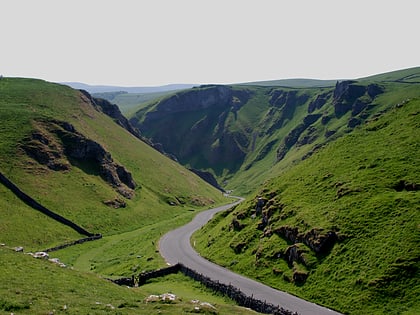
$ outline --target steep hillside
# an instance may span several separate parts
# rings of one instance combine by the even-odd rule
[[[247,194],[268,178],[279,173],[284,169],[306,158],[326,144],[346,134],[381,112],[386,111],[393,105],[409,98],[419,96],[419,85],[412,79],[420,75],[420,68],[415,68],[380,76],[356,81],[338,81],[334,86],[317,87],[318,81],[310,85],[311,81],[295,80],[294,84],[305,83],[306,87],[289,87],[245,85],[231,86],[204,86],[180,92],[143,106],[130,120],[144,135],[160,145],[164,151],[173,155],[183,164],[191,168],[212,172],[227,189],[236,189],[238,193]]]
[[[415,314],[420,312],[418,300],[420,258],[419,245],[420,125],[420,67],[356,80],[337,81],[333,87],[302,88],[253,86],[203,86],[158,100],[142,108],[130,120],[144,135],[161,144],[165,151],[175,155],[181,163],[193,168],[210,171],[229,189],[248,196],[248,200],[229,213],[221,214],[193,237],[199,253],[222,265],[276,287],[348,314]]]
[[[17,314],[150,314],[157,311],[163,314],[194,312],[198,306],[203,311],[197,299],[210,302],[209,311],[233,314],[253,314],[253,312],[234,305],[232,301],[213,295],[182,275],[176,275],[148,283],[140,288],[130,289],[113,284],[102,278],[130,276],[141,271],[166,266],[155,245],[161,234],[188,221],[196,211],[229,201],[220,192],[177,163],[161,154],[139,139],[139,134],[120,113],[117,107],[103,100],[92,98],[88,93],[57,84],[31,79],[1,78],[0,84],[0,244],[0,314]],[[102,233],[101,239],[50,252],[51,261],[33,258],[29,253],[77,241],[92,233]],[[169,291],[179,296],[171,305],[163,302],[148,303],[146,299],[150,294],[162,294]],[[55,219],[59,218],[70,221],[72,225],[64,225]],[[72,226],[80,226],[83,233],[78,233]],[[62,263],[54,263],[58,257]]]
[[[0,171],[22,190],[44,206],[75,222],[93,233],[111,234],[131,230],[160,221],[164,217],[174,217],[184,213],[186,208],[193,209],[221,202],[220,192],[205,183],[194,174],[159,153],[136,137],[134,128],[129,134],[127,122],[116,106],[91,97],[85,92],[74,90],[69,87],[37,80],[4,78],[0,80]],[[16,246],[43,246],[39,249],[55,244],[61,239],[74,238],[74,233],[59,232],[57,238],[52,232],[47,238],[32,214],[25,216],[22,212],[18,223],[11,218],[0,222],[0,241]],[[13,233],[15,223],[33,227],[32,233],[39,235],[32,238]],[[30,212],[24,204],[17,202],[0,209],[2,217],[19,209]],[[2,193],[9,199],[15,198],[2,188]]]
[[[398,103],[389,98],[388,102],[394,104],[386,111],[381,111],[372,116],[351,132],[324,146],[303,161],[262,185],[252,197],[229,213],[220,214],[193,238],[201,254],[220,264],[279,288],[348,314],[418,314],[420,310],[419,296],[420,288],[420,96]],[[397,89],[394,93],[406,95],[406,91]]]

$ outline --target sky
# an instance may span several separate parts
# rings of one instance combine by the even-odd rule
[[[94,85],[155,86],[178,83],[199,84],[226,84],[294,78],[330,79],[352,79],[411,67],[420,66],[419,14],[419,0],[252,0],[82,0],[0,0],[0,74],[7,77],[30,77],[56,82],[81,82]]]

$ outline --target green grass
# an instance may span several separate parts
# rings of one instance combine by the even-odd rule
[[[207,314],[256,314],[255,312],[236,306],[230,301],[221,296],[213,295],[205,288],[180,274],[170,276],[152,281],[138,288],[128,288],[116,285],[111,282],[91,273],[78,272],[69,268],[62,268],[46,260],[40,260],[21,253],[16,253],[4,247],[0,247],[0,293],[0,314],[46,314],[50,313],[59,314],[162,314],[187,314],[193,312],[195,304],[191,300],[211,303],[216,309],[215,313],[208,312]],[[177,300],[171,304],[161,302],[151,303],[146,303],[146,298],[152,294],[162,294],[171,292],[177,296]]]
[[[144,125],[144,135],[162,143],[167,151],[177,155],[181,163],[190,167],[205,169],[213,173],[225,189],[247,196],[262,183],[271,178],[279,175],[286,169],[292,167],[313,150],[352,131],[348,126],[349,120],[355,118],[363,121],[409,98],[420,97],[417,79],[420,72],[418,67],[360,79],[356,85],[366,87],[372,83],[383,88],[383,93],[372,100],[367,93],[359,99],[370,104],[363,112],[353,117],[350,111],[338,118],[335,113],[332,94],[335,88],[335,81],[330,81],[326,86],[324,81],[310,80],[290,80],[289,84],[278,85],[274,80],[272,85],[236,85],[231,87],[236,95],[249,92],[250,98],[237,111],[229,106],[212,106],[203,110],[186,111],[181,114],[166,112],[158,124],[147,125],[146,113],[158,110],[159,102],[152,103],[140,109],[133,117],[138,120],[140,128]],[[280,146],[284,138],[297,126],[303,122],[304,117],[308,115],[308,105],[319,95],[324,95],[329,92],[329,99],[320,109],[316,109],[310,114],[318,114],[331,119],[326,123],[320,119],[302,133],[299,140],[307,136],[317,137],[311,143],[304,145],[293,145],[281,162],[277,163],[276,151]],[[239,149],[246,155],[244,159],[238,158],[228,162],[230,148],[239,142]],[[273,105],[271,95],[283,91],[282,102]],[[180,92],[180,96],[190,93],[194,94],[209,87]],[[269,150],[265,147],[268,143],[274,143]],[[326,137],[325,133],[334,132],[333,136]],[[178,131],[174,134],[170,131],[172,127]],[[201,124],[207,128],[195,128]],[[225,141],[233,136],[234,141]],[[293,101],[299,100],[292,106]]]
[[[0,101],[0,117],[2,132],[0,143],[0,168],[12,181],[33,198],[50,209],[64,216],[94,233],[113,234],[132,230],[161,221],[163,217],[175,217],[190,209],[199,209],[211,205],[224,203],[225,199],[219,192],[177,163],[162,155],[117,125],[109,118],[87,104],[80,93],[67,87],[38,80],[5,78],[0,81],[1,96]],[[118,197],[118,193],[92,170],[80,168],[74,165],[66,172],[56,172],[38,164],[27,156],[20,149],[20,144],[33,128],[33,119],[42,117],[44,119],[56,119],[68,121],[74,125],[77,131],[99,143],[111,154],[114,161],[126,167],[132,174],[138,186],[133,200],[126,200],[127,208],[113,209],[105,205],[104,201]],[[172,201],[175,205],[169,206]]]
[[[101,240],[67,248],[56,252],[56,256],[68,264],[81,271],[93,271],[102,275],[113,277],[131,276],[133,274],[145,271],[161,268],[167,266],[164,260],[160,255],[158,251],[158,243],[160,238],[168,231],[189,222],[197,212],[193,211],[186,211],[184,214],[177,217],[167,219],[129,232],[107,236]]]
[[[386,73],[380,74],[375,75],[364,78],[359,79],[365,81],[389,81],[393,82],[398,81],[410,83],[411,82],[416,83],[420,83],[420,80],[418,79],[420,75],[420,67],[415,67],[407,69],[394,71]]]
[[[201,254],[220,264],[281,289],[348,314],[416,314],[420,312],[420,305],[417,298],[420,294],[420,251],[418,246],[420,239],[420,200],[419,191],[398,191],[394,188],[401,181],[418,184],[420,180],[420,136],[418,132],[420,125],[420,100],[416,98],[399,107],[395,107],[378,119],[370,121],[350,134],[330,143],[321,151],[268,182],[250,199],[229,213],[220,214],[209,224],[193,237]],[[277,258],[276,253],[283,252],[291,243],[275,234],[264,236],[262,231],[257,229],[260,218],[253,219],[249,216],[255,208],[255,199],[259,194],[271,201],[273,214],[265,231],[283,226],[296,226],[302,234],[314,228],[338,231],[341,241],[335,244],[330,254],[325,256],[317,256],[306,247],[309,269],[301,264],[288,265],[283,259]],[[294,270],[304,268],[310,273],[305,285],[297,285],[289,281]],[[244,227],[240,232],[228,227],[235,217]],[[237,254],[233,249],[239,246],[244,246]]]
[[[20,200],[9,190],[0,183],[0,242],[12,247],[26,246],[24,250],[35,251],[52,247],[77,239],[84,237],[68,227],[61,224],[52,219],[48,218],[40,212],[36,211],[29,207]]]
[[[111,285],[98,278],[99,274],[118,277],[147,269],[154,269],[165,264],[156,250],[157,241],[163,232],[186,222],[195,212],[229,202],[220,192],[180,165],[162,155],[115,124],[111,119],[93,108],[80,93],[67,87],[38,80],[3,78],[0,82],[0,170],[21,189],[46,207],[94,233],[103,233],[104,239],[69,248],[57,254],[67,264],[74,265],[80,272],[63,269],[41,262],[1,249],[0,312],[11,312],[31,314],[44,314],[55,309],[55,313],[64,313],[63,306],[68,305],[67,314],[98,314],[102,313],[121,314],[148,314],[159,309],[164,314],[181,313],[192,308],[190,304],[182,303],[172,306],[163,305],[147,306],[143,303],[144,295]],[[25,155],[21,145],[34,128],[36,119],[48,120],[56,119],[70,122],[84,136],[99,143],[111,154],[114,161],[125,166],[132,174],[137,186],[133,200],[126,199],[127,207],[115,209],[105,206],[104,201],[118,197],[118,193],[92,169],[73,164],[68,172],[51,171]],[[0,189],[0,242],[9,247],[23,246],[26,251],[35,251],[82,238],[79,234],[28,207],[1,184]],[[226,314],[236,307],[228,303]],[[117,308],[113,311],[105,305],[109,303]],[[163,284],[161,293],[166,292]],[[220,305],[222,314],[225,306]]]

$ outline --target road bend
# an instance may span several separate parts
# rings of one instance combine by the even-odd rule
[[[290,311],[298,313],[302,315],[342,315],[337,312],[302,299],[282,291],[277,290],[261,283],[238,274],[211,262],[205,259],[198,254],[191,245],[190,238],[194,232],[205,224],[218,212],[226,210],[242,201],[242,199],[237,202],[208,210],[197,214],[191,222],[164,235],[159,242],[159,249],[161,254],[169,265],[180,263],[210,278],[215,281],[229,285],[230,284],[238,288],[245,294],[274,305],[278,305]]]

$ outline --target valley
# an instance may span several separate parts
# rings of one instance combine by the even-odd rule
[[[420,195],[420,67],[353,80],[331,81],[303,80],[285,80],[232,85],[207,85],[150,95],[141,99],[128,93],[118,106],[95,94],[36,79],[4,78],[0,79],[0,171],[20,189],[42,205],[101,238],[49,253],[68,267],[62,268],[13,250],[20,246],[26,254],[74,241],[85,236],[31,208],[4,186],[0,184],[0,263],[4,271],[0,277],[0,314],[7,314],[53,314],[107,313],[114,314],[187,313],[195,310],[191,300],[198,299],[212,303],[216,307],[200,311],[209,314],[256,314],[210,291],[181,274],[154,279],[137,288],[118,287],[107,280],[128,277],[175,262],[159,252],[159,240],[169,231],[186,224],[203,211],[231,203],[228,191],[245,198],[240,204],[220,212],[192,235],[191,242],[200,255],[219,265],[271,287],[345,314],[419,314],[420,274]],[[148,295],[169,292],[179,295],[175,303],[146,302]]]

